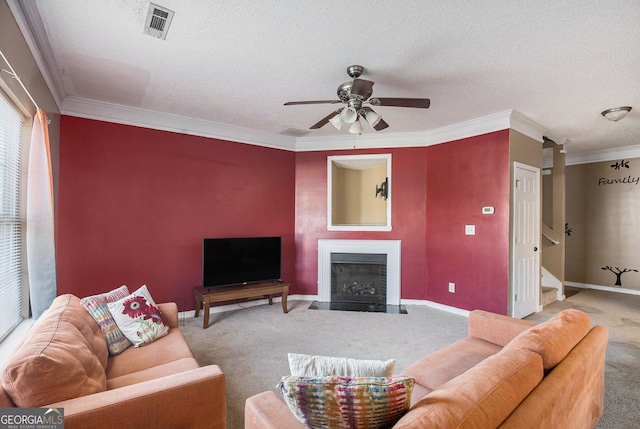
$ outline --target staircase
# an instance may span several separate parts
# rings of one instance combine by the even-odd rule
[[[557,289],[552,287],[542,286],[542,289],[541,306],[544,307],[556,301],[557,299]]]
[[[564,295],[562,294],[563,286],[561,281],[556,278],[556,277],[543,267],[542,266],[542,270],[541,291],[542,289],[541,306],[543,307],[556,301],[559,300],[561,301],[565,299]]]

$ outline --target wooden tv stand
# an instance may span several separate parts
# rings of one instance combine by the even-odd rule
[[[289,284],[280,282],[272,281],[274,282],[267,282],[235,286],[205,288],[198,286],[194,287],[195,305],[195,317],[199,316],[200,309],[204,306],[204,314],[203,329],[208,328],[209,324],[210,303],[229,301],[238,299],[268,296],[269,304],[273,304],[273,295],[282,294],[282,306],[284,314],[288,313],[287,304],[287,300]]]

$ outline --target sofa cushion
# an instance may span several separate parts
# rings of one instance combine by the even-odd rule
[[[410,409],[394,427],[399,429],[444,428],[497,428],[539,383],[543,377],[542,358],[537,354],[525,349],[505,349],[499,353],[489,357],[474,367],[425,396]]]
[[[545,369],[550,369],[556,366],[575,346],[589,331],[591,326],[589,316],[584,312],[574,309],[567,309],[555,315],[545,322],[536,325],[523,332],[513,339],[505,348],[525,348],[537,353],[543,358],[543,364]]]
[[[143,370],[113,378],[107,380],[107,390],[110,390],[136,384],[146,381],[156,379],[186,371],[199,368],[200,366],[194,358],[183,358],[178,360],[171,362],[154,366]]]
[[[458,376],[487,358],[501,351],[502,348],[490,342],[485,341],[472,337],[467,337],[449,345],[437,351],[432,353],[408,366],[399,375],[413,377],[416,383],[430,390],[436,390],[450,380]],[[412,399],[415,402],[417,398]]]
[[[314,356],[303,354],[288,353],[288,358],[291,375],[297,376],[316,377],[335,375],[347,377],[392,377],[395,367],[395,358],[386,361],[320,356]]]
[[[122,286],[109,292],[82,298],[81,302],[87,311],[99,326],[107,344],[110,354],[116,355],[124,350],[132,344],[124,335],[118,327],[109,310],[107,303],[117,301],[129,295],[129,291],[126,285]]]
[[[85,310],[78,298],[72,295],[62,295],[55,299],[49,309],[42,314],[11,358],[2,374],[2,383],[7,393],[18,407],[37,407],[106,390],[106,378],[105,371],[108,355],[106,344],[98,326]]]
[[[167,335],[152,343],[138,348],[131,347],[120,354],[109,359],[106,372],[108,380],[174,361],[185,358],[194,358],[193,354],[182,332],[177,328],[172,328]]]
[[[118,327],[135,347],[139,347],[151,343],[157,339],[167,334],[169,330],[168,324],[157,307],[146,286],[145,284],[133,293],[117,301],[106,303]]]
[[[296,417],[310,428],[389,428],[409,409],[411,393],[414,382],[410,377],[387,378],[383,377],[359,377],[353,378],[336,376],[322,377],[310,377],[284,376],[278,385],[285,401]]]

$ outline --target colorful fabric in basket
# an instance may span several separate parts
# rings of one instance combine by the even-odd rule
[[[353,378],[337,376],[315,377],[284,376],[278,385],[285,401],[290,409],[299,420],[311,428],[333,428],[366,429],[388,428],[394,425],[406,412],[409,408],[414,379],[410,377],[357,377]]]

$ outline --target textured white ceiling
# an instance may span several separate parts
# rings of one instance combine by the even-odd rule
[[[149,2],[141,0],[35,0],[53,54],[55,79],[62,84],[62,95],[155,111],[276,134],[288,128],[306,129],[335,109],[336,105],[283,106],[284,101],[334,99],[338,85],[350,79],[345,69],[354,63],[366,67],[362,77],[375,82],[372,95],[382,97],[430,97],[430,109],[386,107],[375,108],[390,126],[377,134],[427,131],[512,109],[546,129],[549,137],[560,143],[569,140],[572,153],[640,144],[640,2],[636,0],[581,1],[551,0],[470,2],[465,0],[432,1],[326,0],[312,2],[296,0],[250,1],[159,0],[154,3],[176,12],[165,41],[142,34]],[[600,114],[603,109],[627,105],[635,107],[626,119],[616,123],[605,120]],[[348,133],[327,125],[308,136],[330,136]],[[363,133],[377,133],[365,124]]]

